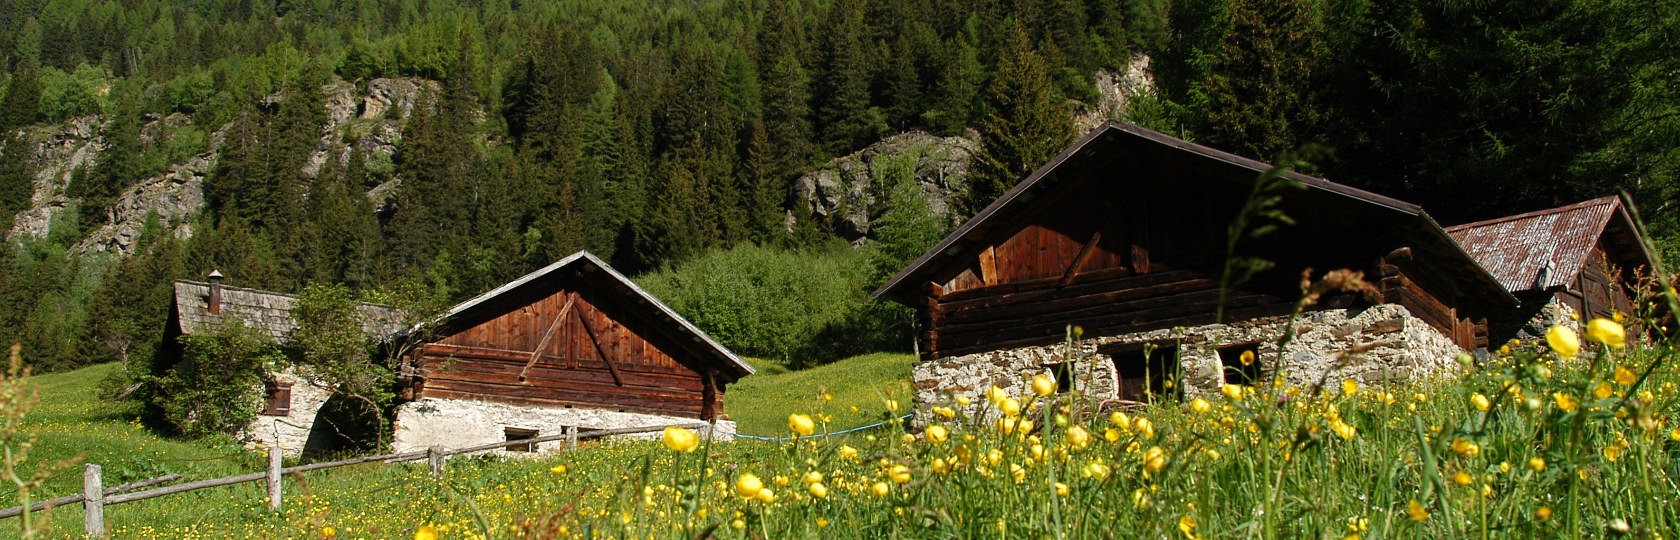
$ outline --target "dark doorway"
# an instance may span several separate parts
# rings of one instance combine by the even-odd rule
[[[1113,361],[1117,372],[1118,394],[1119,399],[1144,402],[1165,399],[1177,399],[1180,389],[1178,382],[1179,348],[1175,342],[1152,342],[1107,345],[1099,348],[1098,353],[1108,355]]]

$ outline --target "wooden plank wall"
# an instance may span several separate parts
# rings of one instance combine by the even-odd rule
[[[429,343],[418,350],[422,381],[419,397],[492,400],[518,404],[598,408],[699,418],[716,409],[722,392],[709,392],[703,373],[672,356],[682,350],[666,340],[623,305],[587,287],[569,287],[527,304],[509,309],[500,315]]]
[[[1385,261],[1378,265],[1379,273],[1382,277],[1378,285],[1383,303],[1398,304],[1406,308],[1411,314],[1438,330],[1461,348],[1468,350],[1488,347],[1488,319],[1469,316],[1450,306],[1409,277],[1399,266]]]

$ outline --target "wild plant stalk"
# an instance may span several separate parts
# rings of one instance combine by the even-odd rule
[[[47,481],[55,472],[68,467],[83,459],[80,455],[59,461],[40,465],[31,473],[23,473],[20,468],[27,462],[38,436],[24,424],[25,418],[38,402],[38,391],[31,385],[29,369],[23,365],[20,353],[22,345],[14,343],[10,348],[8,369],[0,375],[0,450],[6,480],[15,486],[21,509],[21,537],[27,539],[45,537],[50,531],[50,521],[37,524],[31,512],[31,492]]]

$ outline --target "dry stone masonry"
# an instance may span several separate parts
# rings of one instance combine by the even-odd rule
[[[697,423],[697,419],[587,408],[526,406],[476,400],[425,398],[398,406],[395,416],[394,452],[422,450],[434,445],[455,448],[484,444],[507,439],[510,433],[522,433],[535,437],[562,434],[567,427],[576,427],[583,431]],[[719,440],[731,440],[736,432],[735,421],[719,420],[715,424]],[[559,449],[565,441],[537,443],[535,451],[540,452]],[[659,433],[652,433],[629,438],[657,438]]]
[[[1119,398],[1119,378],[1113,358],[1097,352],[1115,345],[1157,343],[1163,348],[1154,354],[1171,354],[1169,347],[1177,344],[1180,375],[1177,382],[1187,396],[1216,391],[1224,382],[1220,347],[1256,342],[1265,378],[1280,370],[1287,384],[1308,387],[1322,382],[1332,388],[1345,379],[1370,384],[1413,379],[1449,372],[1460,349],[1441,333],[1399,305],[1383,304],[1361,309],[1336,309],[1304,313],[1294,321],[1296,336],[1280,356],[1276,343],[1290,321],[1288,317],[1269,317],[1228,324],[1217,324],[1080,340],[1072,371],[1075,390],[1100,401]],[[956,395],[966,395],[977,404],[984,404],[984,391],[995,384],[1015,396],[1031,392],[1026,383],[1032,375],[1053,372],[1058,365],[1068,361],[1065,343],[965,355],[919,362],[913,370],[918,403],[926,405],[947,403]]]

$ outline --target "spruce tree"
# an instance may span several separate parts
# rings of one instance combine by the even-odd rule
[[[868,34],[861,7],[850,1],[835,3],[828,16],[823,74],[818,83],[818,111],[825,149],[832,155],[845,154],[870,142],[885,130],[885,119],[879,111],[871,109],[870,85],[873,80],[874,61],[870,55],[871,47],[865,40]]]
[[[1065,148],[1072,138],[1070,117],[1065,102],[1052,83],[1045,69],[1043,59],[1034,51],[1024,28],[1017,23],[1009,33],[994,78],[985,91],[984,115],[977,127],[981,137],[982,150],[976,157],[967,192],[963,200],[967,213],[976,212]]]

